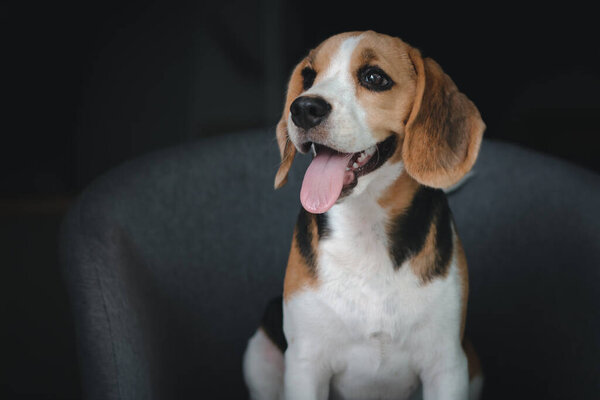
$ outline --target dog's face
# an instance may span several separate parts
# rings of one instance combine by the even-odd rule
[[[397,38],[368,31],[344,33],[331,37],[314,49],[295,68],[290,79],[284,111],[277,128],[277,137],[283,161],[275,179],[275,187],[283,186],[296,151],[303,153],[312,150],[316,155],[306,174],[301,194],[302,204],[311,212],[323,212],[334,204],[344,190],[356,186],[359,179],[374,172],[386,163],[403,162],[405,170],[420,183],[434,187],[444,187],[454,184],[472,167],[477,155],[484,126],[477,109],[456,87],[452,81],[432,59],[423,59],[418,51]]]

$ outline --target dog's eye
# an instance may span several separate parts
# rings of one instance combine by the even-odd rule
[[[309,67],[305,67],[301,72],[303,79],[303,89],[306,90],[310,88],[313,84],[316,77],[316,71],[313,69]]]
[[[358,73],[358,77],[360,84],[370,90],[377,91],[381,91],[389,89],[393,84],[393,82],[385,72],[378,67],[371,66],[367,66],[360,69]]]

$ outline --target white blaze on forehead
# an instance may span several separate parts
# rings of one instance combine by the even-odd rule
[[[318,72],[316,83],[303,94],[323,97],[333,107],[327,122],[327,128],[329,136],[328,141],[339,150],[346,152],[356,152],[364,150],[374,145],[376,141],[372,135],[366,121],[366,113],[357,100],[356,95],[356,82],[354,76],[355,71],[351,70],[352,57],[358,44],[362,39],[362,35],[343,39],[336,53],[332,56],[326,69]]]
[[[338,78],[343,77],[350,80],[351,84],[350,68],[351,60],[355,49],[361,40],[362,38],[360,34],[359,36],[351,37],[344,40],[336,53],[331,59],[327,69],[323,74],[325,79],[332,78]]]

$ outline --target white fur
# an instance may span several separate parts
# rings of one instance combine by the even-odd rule
[[[284,359],[282,353],[260,328],[250,339],[243,358],[243,370],[244,378],[249,387],[250,397],[253,400],[277,400],[281,398],[283,380],[284,366]]]
[[[372,134],[366,118],[366,112],[359,104],[356,97],[356,88],[354,79],[350,71],[350,63],[354,50],[362,38],[362,35],[344,40],[325,71],[320,72],[313,86],[301,95],[311,95],[323,97],[332,107],[331,113],[324,123],[328,133],[327,137],[323,138],[324,144],[341,152],[352,153],[362,151],[378,143]],[[293,143],[300,143],[300,131],[293,122],[290,113],[288,117],[288,133]]]

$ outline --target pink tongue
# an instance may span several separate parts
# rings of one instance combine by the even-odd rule
[[[300,199],[303,206],[307,211],[316,214],[324,213],[334,205],[340,195],[344,182],[345,171],[351,155],[338,153],[322,148],[317,155],[313,159],[305,174],[300,194]]]

